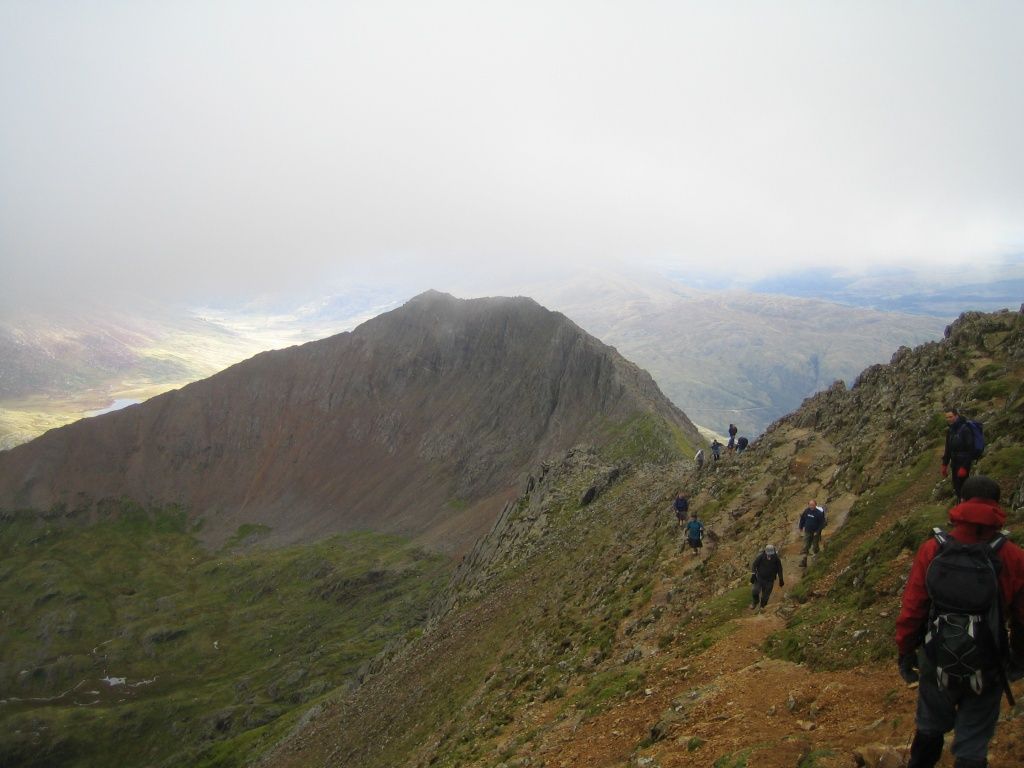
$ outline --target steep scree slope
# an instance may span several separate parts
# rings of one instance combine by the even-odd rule
[[[534,462],[583,438],[614,441],[645,417],[671,426],[677,447],[689,449],[700,440],[690,420],[662,396],[650,376],[558,314],[547,311],[529,299],[460,300],[430,291],[346,334],[288,349],[260,354],[215,376],[126,409],[66,426],[0,455],[0,509],[31,508],[62,514],[102,516],[104,499],[127,497],[150,506],[182,505],[193,519],[204,519],[203,538],[220,543],[243,523],[270,525],[276,543],[307,540],[329,532],[362,528],[416,536],[429,545],[458,552],[490,526],[509,490]]]

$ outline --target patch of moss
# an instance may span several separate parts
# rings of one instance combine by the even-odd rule
[[[643,414],[627,422],[606,428],[606,441],[604,446],[599,452],[603,459],[612,463],[647,463],[662,464],[679,459],[695,451],[678,428],[651,414]]]
[[[0,601],[7,607],[0,643],[0,686],[10,700],[0,713],[0,764],[83,766],[177,764],[240,765],[253,756],[251,752],[282,718],[341,684],[394,637],[411,632],[448,576],[449,559],[415,550],[398,538],[364,534],[339,537],[308,546],[240,554],[206,552],[186,531],[186,517],[178,510],[146,510],[132,506],[110,511],[104,522],[88,527],[72,524],[59,527],[33,516],[5,515],[0,525]],[[125,678],[124,683],[102,681],[104,677]],[[49,742],[47,749],[38,749],[39,738]]]
[[[575,696],[573,702],[577,708],[584,710],[586,714],[591,715],[595,714],[601,710],[604,704],[610,700],[618,700],[627,694],[635,692],[643,686],[646,676],[644,670],[639,665],[626,665],[604,672],[598,673],[591,678],[584,690]]]

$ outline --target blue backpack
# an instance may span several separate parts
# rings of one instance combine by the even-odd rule
[[[967,420],[967,426],[970,432],[970,444],[972,460],[977,460],[981,458],[984,452],[985,446],[985,441],[982,422],[974,420]]]

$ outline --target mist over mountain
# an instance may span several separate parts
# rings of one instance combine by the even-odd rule
[[[205,539],[222,542],[242,524],[268,525],[276,542],[304,541],[333,532],[363,529],[414,536],[433,546],[455,552],[473,542],[488,526],[526,470],[542,457],[584,440],[608,443],[628,437],[630,425],[646,415],[674,429],[681,449],[696,445],[700,438],[688,418],[665,398],[648,375],[566,319],[527,299],[460,300],[430,291],[346,334],[257,356],[206,379],[127,408],[68,425],[0,455],[0,508],[58,509],[96,519],[107,501],[128,498],[148,506],[181,505],[192,520],[202,520]]]
[[[885,311],[950,318],[966,310],[985,311],[1019,307],[1024,293],[1024,256],[1018,255],[993,264],[983,264],[973,269],[939,267],[926,273],[905,268],[876,269],[855,273],[819,268],[786,273],[748,283],[745,289],[758,293],[778,294],[819,300]]]

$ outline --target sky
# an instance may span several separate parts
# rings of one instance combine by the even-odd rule
[[[0,0],[0,303],[60,303],[126,292],[160,299],[207,301],[359,281],[384,283],[421,276],[443,291],[447,277],[554,274],[585,265],[638,265],[759,277],[802,267],[972,269],[1024,251],[1024,2],[684,2],[522,1],[195,2]]]

